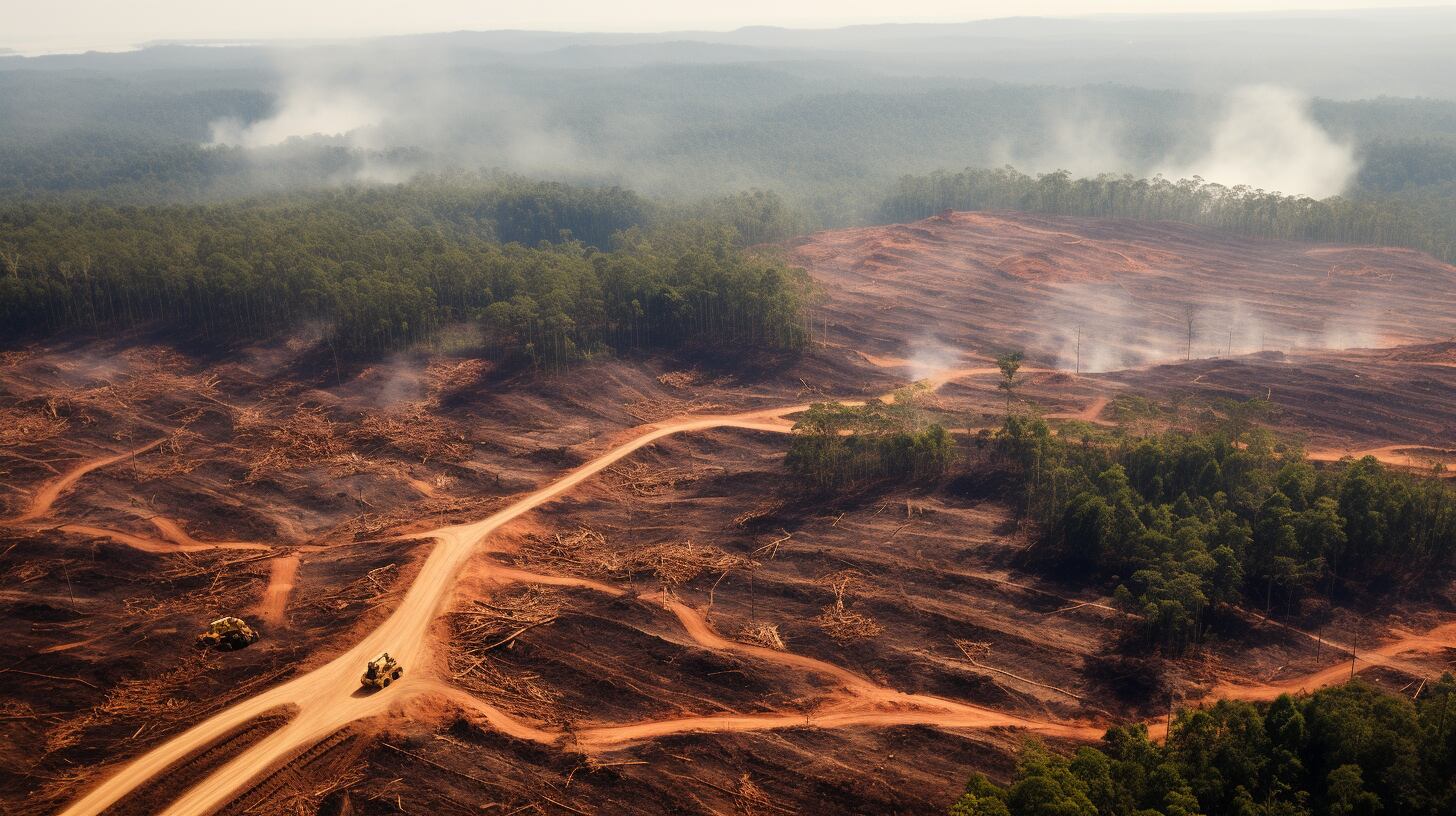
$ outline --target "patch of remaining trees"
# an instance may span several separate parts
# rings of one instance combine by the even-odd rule
[[[954,441],[943,426],[933,423],[924,423],[915,407],[912,393],[897,393],[891,402],[872,400],[858,407],[835,402],[815,404],[801,415],[794,427],[786,463],[791,472],[820,489],[835,489],[888,478],[905,479],[930,479],[942,476],[953,459]]]

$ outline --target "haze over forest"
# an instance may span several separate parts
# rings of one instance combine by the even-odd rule
[[[961,24],[880,25],[818,30],[746,28],[724,33],[586,34],[522,31],[465,32],[341,41],[220,46],[156,45],[132,52],[0,58],[0,191],[19,195],[79,191],[120,201],[197,201],[309,186],[402,181],[422,172],[492,169],[581,183],[622,185],[649,194],[688,198],[754,188],[775,190],[829,225],[871,218],[876,197],[901,174],[1011,165],[1024,172],[1187,177],[1320,198],[1338,194],[1450,200],[1456,168],[1456,57],[1448,46],[1456,9],[1424,9],[1242,15],[1109,16],[1071,19],[1011,18]]]
[[[696,816],[826,813],[963,816],[1451,816],[1456,810],[1456,6],[1271,12],[1262,0],[1194,3],[1243,12],[944,19],[954,0],[756,0],[710,7],[656,0],[503,5],[472,0],[267,0],[245,5],[77,2],[21,6],[0,38],[0,642],[0,812],[65,816],[462,813]],[[1054,12],[1156,9],[1151,0],[1030,0]],[[530,28],[531,14],[610,20],[585,32]],[[806,26],[714,27],[727,18],[780,22],[805,8]],[[458,30],[437,21],[486,18],[493,30]]]

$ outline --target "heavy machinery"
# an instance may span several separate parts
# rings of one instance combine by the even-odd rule
[[[361,677],[361,684],[367,687],[380,688],[387,687],[393,680],[397,680],[402,675],[403,669],[396,660],[385,651],[369,662],[365,672]]]
[[[206,630],[197,636],[195,644],[198,648],[216,648],[222,651],[229,651],[243,648],[259,640],[259,634],[240,618],[228,616],[213,621]]]

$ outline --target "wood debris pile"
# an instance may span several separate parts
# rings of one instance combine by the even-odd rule
[[[681,389],[698,385],[701,381],[700,371],[695,369],[664,373],[656,378],[658,382],[676,389]]]
[[[739,513],[733,520],[734,525],[738,527],[748,527],[772,517],[783,508],[783,501],[766,501]]]
[[[67,392],[63,399],[67,403],[113,412],[118,406],[127,408],[160,400],[200,400],[217,403],[219,378],[215,375],[183,373],[190,365],[186,358],[174,352],[160,349],[132,349],[123,354],[118,365],[114,366],[110,362],[98,365],[92,361],[62,362],[57,364],[62,370],[100,384],[92,387],[75,389]]]
[[[724,574],[732,570],[756,566],[755,562],[741,556],[729,553],[714,545],[704,545],[689,541],[657,544],[636,552],[634,560],[640,565],[634,572],[649,571],[666,585],[675,586],[686,584],[704,573]]]
[[[436,360],[431,362],[426,369],[426,379],[431,399],[436,402],[477,385],[494,365],[490,361],[476,358],[459,360]]]
[[[777,624],[759,623],[745,625],[739,632],[735,639],[741,642],[760,646],[778,651],[785,651],[787,647],[778,629]]]
[[[204,651],[187,655],[179,665],[154,677],[124,679],[115,684],[101,703],[81,715],[67,719],[47,733],[44,750],[47,754],[66,749],[82,742],[88,729],[119,719],[143,722],[131,739],[141,736],[146,731],[166,724],[175,723],[194,713],[185,696],[177,693],[217,667],[219,659],[214,652]]]
[[[265,450],[261,455],[253,457],[245,481],[250,483],[274,473],[291,471],[298,468],[314,466],[345,453],[347,446],[336,430],[336,426],[323,406],[300,406],[281,421],[268,418],[260,410],[251,408],[240,411],[234,421],[235,432],[240,441]]]
[[[308,603],[309,606],[336,612],[358,605],[375,606],[383,602],[385,598],[395,588],[394,583],[398,576],[399,568],[397,564],[391,563],[370,570],[338,591],[324,596],[311,599]]]
[[[682,415],[707,413],[726,408],[723,404],[701,399],[686,400],[673,398],[652,398],[648,397],[624,404],[625,411],[639,422],[648,423]]]
[[[46,410],[16,407],[0,408],[0,449],[13,451],[25,446],[37,444],[59,436],[65,431],[68,423],[67,419],[57,415],[53,404]]]
[[[883,627],[872,618],[859,612],[848,609],[845,603],[846,595],[864,586],[864,576],[856,570],[845,570],[825,577],[825,582],[834,594],[834,603],[824,607],[815,620],[822,630],[838,643],[844,644],[872,639],[883,633]]]
[[[472,691],[496,699],[505,698],[514,710],[543,721],[559,718],[559,711],[555,705],[559,695],[540,682],[539,675],[518,669],[495,659],[495,652],[514,648],[516,639],[530,630],[555,622],[564,605],[559,592],[526,585],[510,592],[493,595],[489,601],[475,600],[467,607],[450,613],[451,644],[448,659],[452,680]]]
[[[571,533],[528,537],[521,547],[521,554],[529,564],[564,573],[622,580],[647,575],[652,576],[668,587],[683,585],[706,573],[723,574],[731,570],[754,567],[756,563],[747,558],[729,553],[714,545],[691,542],[668,542],[619,550],[610,546],[605,536],[587,528],[581,528]]]
[[[410,403],[398,409],[386,412],[368,412],[362,418],[358,427],[348,433],[349,440],[366,446],[387,447],[416,458],[423,463],[432,459],[456,461],[468,455],[473,447],[458,430],[452,427],[442,418],[432,413],[426,403]]]
[[[168,435],[167,439],[151,451],[132,460],[132,466],[140,481],[159,480],[189,473],[201,466],[205,460],[205,456],[195,455],[191,448],[203,440],[202,436],[189,428],[201,416],[201,411],[193,410],[183,416],[179,427]]]
[[[635,462],[630,464],[621,464],[608,468],[605,472],[612,487],[643,497],[659,495],[682,484],[688,484],[699,480],[714,472],[720,472],[724,469],[720,467],[677,467],[653,469],[645,463]]]
[[[230,609],[246,607],[259,594],[260,586],[268,578],[264,562],[274,555],[270,552],[241,556],[220,550],[200,553],[180,552],[168,558],[168,565],[157,576],[171,589],[164,595],[126,598],[122,603],[127,617],[135,619],[154,619],[178,615],[197,617],[200,609],[216,612],[209,620]],[[191,589],[178,591],[178,584],[191,585]]]
[[[734,803],[736,813],[742,816],[761,816],[783,808],[776,808],[772,799],[753,781],[748,773],[743,773],[738,782]]]

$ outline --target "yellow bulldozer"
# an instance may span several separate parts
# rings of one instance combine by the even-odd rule
[[[381,688],[387,687],[393,680],[397,680],[402,675],[403,669],[396,660],[385,651],[369,662],[364,673],[361,677],[361,684],[366,687]]]
[[[198,648],[216,648],[222,651],[229,651],[243,648],[259,640],[259,634],[240,618],[228,616],[213,621],[208,628],[197,636],[195,644]]]

